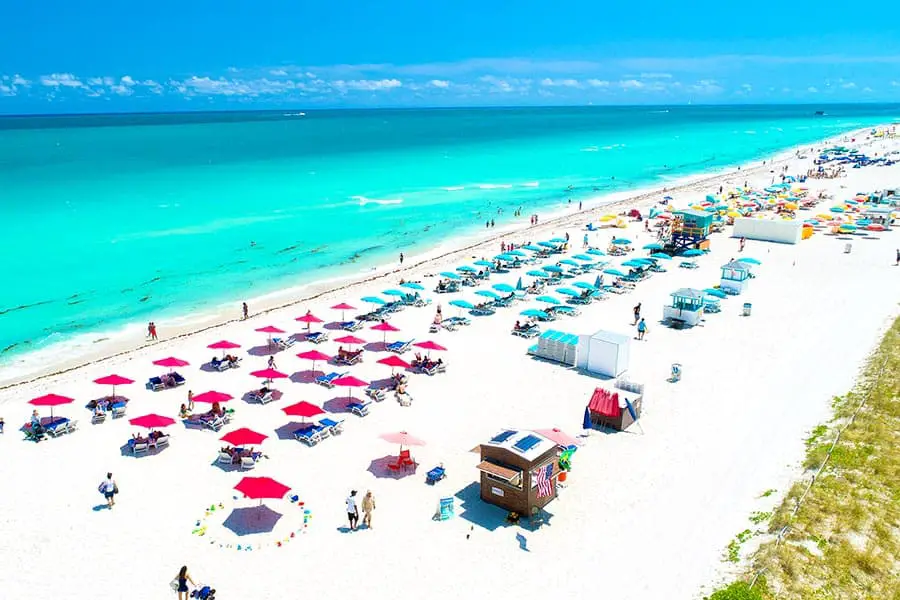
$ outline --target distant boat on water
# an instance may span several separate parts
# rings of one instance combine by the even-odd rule
[[[825,112],[823,111],[816,111],[815,114],[815,116],[825,116]]]

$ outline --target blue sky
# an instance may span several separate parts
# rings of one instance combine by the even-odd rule
[[[762,1],[753,4],[702,0],[678,3],[649,0],[640,3],[573,0],[561,3],[497,0],[343,2],[214,0],[160,0],[150,3],[97,0],[93,2],[0,0],[0,114],[222,109],[490,105],[739,103],[900,101],[900,2],[871,1],[857,9],[849,3]]]

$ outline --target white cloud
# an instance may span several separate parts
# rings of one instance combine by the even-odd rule
[[[131,96],[134,92],[131,86],[122,84],[116,84],[109,87],[110,91],[115,94],[122,96]]]
[[[844,89],[854,89],[858,86],[853,82],[847,82],[840,85]]]
[[[900,87],[900,81],[892,81],[891,84],[891,86],[896,87]]]
[[[787,87],[784,87],[781,89],[782,93],[789,93],[791,92],[791,88]]]
[[[18,74],[15,74],[12,79],[12,85],[14,86],[31,87],[31,81],[24,78]]]
[[[674,76],[668,73],[656,73],[650,72],[652,73],[641,73],[639,79],[670,79]]]
[[[636,89],[640,89],[645,87],[644,83],[638,80],[631,79],[619,81],[619,85],[622,89],[629,90]]]
[[[588,86],[598,88],[602,88],[609,87],[610,82],[606,80],[594,79],[588,79],[586,82]]]
[[[867,86],[862,89],[862,92],[866,93],[870,93],[874,91],[873,90],[872,88]]]
[[[581,86],[578,80],[569,78],[565,79],[554,79],[546,78],[540,81],[542,86],[547,87],[560,87],[577,88]]]
[[[723,89],[716,80],[710,79],[702,79],[690,87],[691,90],[697,93],[706,94],[715,94],[720,93]]]
[[[40,81],[43,86],[57,88],[63,87],[78,88],[84,87],[83,83],[71,73],[53,73],[53,74],[41,76]]]
[[[11,86],[0,83],[0,96],[12,96],[16,95],[15,89]]]
[[[807,88],[807,92],[812,93],[818,93],[819,90],[815,87],[813,86],[811,86]]]
[[[136,85],[135,84],[135,82],[132,77],[131,77],[127,75],[122,77],[121,76],[120,81],[121,85],[130,86]]]
[[[338,80],[331,82],[334,87],[340,90],[367,91],[376,91],[387,90],[402,87],[402,82],[397,79],[382,79],[378,80],[352,80],[346,81],[342,80]]]
[[[280,77],[286,76],[289,74],[283,69],[274,69],[269,71],[269,74],[273,76]]]
[[[435,79],[437,80],[432,80],[428,83],[433,87],[441,89],[447,89],[451,86],[451,82],[447,80],[439,80]]]
[[[307,71],[303,74],[308,78],[315,79],[317,78],[316,74],[315,74],[311,72]]]
[[[751,84],[743,83],[740,88],[746,92],[750,92],[754,89],[753,88]]]
[[[491,75],[480,76],[478,81],[488,85],[488,92],[493,93],[525,93],[531,89],[532,79],[505,78],[501,78]]]

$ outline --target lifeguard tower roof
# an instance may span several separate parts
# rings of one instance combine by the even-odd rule
[[[694,218],[712,219],[712,215],[707,212],[689,208],[689,209],[680,210],[674,211],[673,210],[674,214],[679,214],[687,216],[696,217]]]
[[[731,261],[721,267],[724,269],[747,271],[750,269],[746,264],[739,261]]]
[[[693,299],[703,299],[704,295],[702,291],[696,289],[688,288],[681,288],[670,294],[670,296]]]

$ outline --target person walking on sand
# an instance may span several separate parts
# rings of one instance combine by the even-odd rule
[[[193,412],[194,408],[194,394],[192,390],[188,390],[187,403],[187,407],[186,407],[188,411]]]
[[[353,531],[357,530],[358,526],[359,513],[355,497],[356,497],[357,491],[355,490],[351,490],[350,494],[346,499],[346,506],[350,530]]]
[[[637,329],[638,333],[637,338],[639,340],[643,340],[646,332],[647,332],[647,328],[646,323],[644,318],[641,318],[637,325]]]
[[[106,480],[100,483],[99,489],[104,496],[107,502],[107,507],[111,509],[115,504],[114,497],[118,492],[117,484],[112,477],[112,473],[108,472]]]
[[[196,587],[197,584],[193,581],[188,572],[187,566],[182,566],[172,583],[178,594],[178,600],[188,600],[189,596],[189,592],[187,582]]]
[[[583,237],[583,248],[588,248],[589,244],[589,237],[587,233],[585,233]]]
[[[246,321],[249,317],[249,310],[248,306],[246,302],[242,302],[242,319]]]
[[[374,496],[371,490],[368,490],[362,501],[362,507],[364,515],[363,523],[368,529],[372,529],[372,513],[376,508]]]
[[[274,355],[270,355],[269,359],[268,360],[268,368],[273,370],[277,369],[277,367],[275,361]]]
[[[634,317],[634,321],[633,325],[637,325],[638,323],[641,319],[641,303],[638,303],[633,309]]]
[[[148,327],[148,331],[151,341],[158,341],[157,329],[155,322],[150,322]]]
[[[896,259],[895,266],[900,266],[900,249],[897,249],[896,252]]]

